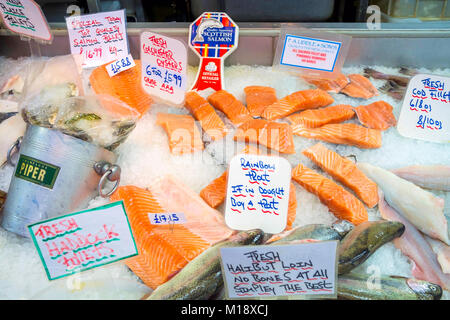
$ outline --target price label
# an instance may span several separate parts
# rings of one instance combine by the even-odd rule
[[[336,289],[337,241],[322,241],[322,242],[282,245],[246,246],[220,249],[221,255],[222,272],[228,298],[240,298],[245,299],[257,297],[288,296],[308,295],[316,297],[321,296],[332,298],[337,296]]]
[[[187,77],[186,73],[187,63],[187,51],[185,46],[181,41],[150,32],[143,32],[141,36],[142,84],[145,91],[151,95],[174,104],[182,104],[185,97]]]
[[[52,35],[46,19],[39,5],[31,0],[0,0],[0,16],[4,24],[10,31],[29,37],[49,42],[52,41]]]
[[[134,60],[131,55],[129,55],[125,57],[117,60],[106,66],[106,69],[110,77],[112,77],[117,74],[121,72],[129,69],[135,66],[135,64]]]
[[[28,226],[30,233],[45,269],[48,279],[53,280],[72,274],[104,265],[137,255],[137,250],[123,203],[119,201],[103,206],[42,221]]]
[[[69,35],[70,45],[72,54],[80,54],[82,57],[82,64],[83,68],[88,68],[95,67],[126,57],[129,53],[128,41],[126,31],[126,22],[125,9],[122,10],[85,15],[66,17],[66,22]]]
[[[446,143],[450,143],[450,78],[441,76],[420,74],[413,77],[410,81],[404,99],[397,127],[400,134],[406,137],[414,138],[428,141]]]
[[[248,230],[258,228],[262,229],[265,233],[279,233],[285,229],[287,222],[287,218],[291,172],[291,167],[288,161],[282,157],[239,154],[231,159],[228,177],[225,218],[226,223],[230,228],[238,230]]]
[[[182,224],[187,222],[186,218],[184,214],[182,213],[149,213],[149,217],[150,223],[154,225],[175,224]]]

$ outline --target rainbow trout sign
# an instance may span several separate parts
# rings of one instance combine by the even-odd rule
[[[223,73],[224,63],[224,59],[230,55],[238,46],[238,42],[239,28],[226,13],[218,12],[205,12],[190,25],[189,32],[189,47],[200,57],[200,64],[196,79],[191,90],[200,91],[211,88],[216,91],[224,89]]]

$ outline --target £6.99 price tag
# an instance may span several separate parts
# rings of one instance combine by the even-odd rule
[[[143,32],[141,35],[141,49],[142,77],[141,82],[144,89],[147,93],[161,100],[178,105],[183,103],[186,89],[187,77],[186,73],[187,63],[187,50],[185,46],[181,41],[150,32]]]
[[[405,95],[397,127],[400,134],[407,137],[435,142],[450,143],[450,78],[446,77],[433,75],[420,74],[414,76],[410,81]]]
[[[228,175],[227,195],[226,200],[225,220],[227,225],[231,228],[238,230],[248,230],[258,228],[262,229],[265,233],[279,233],[285,229],[287,222],[287,216],[289,197],[289,192],[291,177],[291,167],[287,160],[282,157],[238,154],[231,159]]]

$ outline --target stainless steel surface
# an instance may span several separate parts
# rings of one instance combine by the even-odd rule
[[[116,159],[116,154],[79,139],[63,134],[59,131],[35,126],[28,126],[20,148],[20,154],[51,164],[60,168],[52,189],[27,181],[14,175],[11,181],[6,202],[3,210],[2,225],[5,229],[23,236],[30,237],[26,226],[34,222],[76,211],[86,207],[89,201],[98,195],[97,188],[101,178],[94,169],[94,164],[99,161],[106,161],[113,164]]]
[[[448,52],[450,52],[450,22],[428,22],[424,23],[406,24],[383,23],[380,30],[368,30],[366,23],[321,23],[285,24],[291,27],[300,26],[310,28],[318,31],[340,33],[352,36],[352,41],[345,66],[375,64],[394,67],[403,66],[414,67],[443,68],[449,66],[448,59]],[[242,64],[251,65],[272,65],[275,49],[280,31],[281,23],[239,23],[240,29],[239,48],[225,61],[226,65]],[[127,30],[131,52],[134,58],[139,58],[139,35],[144,31],[150,31],[170,36],[183,41],[187,46],[188,29],[189,23],[129,23]],[[51,24],[54,40],[51,45],[40,45],[41,54],[45,56],[61,55],[70,53],[69,41],[65,24],[57,23]],[[21,41],[19,37],[12,35],[3,28],[0,32],[0,56],[12,57],[29,56],[30,50],[27,42]],[[189,49],[188,63],[192,65],[198,65],[198,57]]]

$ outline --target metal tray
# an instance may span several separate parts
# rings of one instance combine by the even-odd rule
[[[405,66],[410,67],[443,68],[450,67],[448,56],[450,49],[450,22],[431,22],[429,23],[406,24],[384,23],[379,30],[368,30],[366,23],[308,23],[300,24],[290,23],[289,26],[300,26],[319,31],[340,33],[352,36],[351,46],[344,66],[371,65],[383,65],[393,67]],[[239,47],[226,60],[226,65],[242,64],[247,65],[272,65],[275,50],[280,32],[280,23],[240,23],[240,34]],[[30,55],[30,45],[32,51],[43,56],[50,56],[61,55],[70,53],[68,36],[65,24],[55,23],[50,25],[55,38],[51,45],[37,45],[23,40],[4,29],[0,29],[0,56],[16,58]],[[128,23],[128,34],[130,49],[134,58],[139,58],[140,43],[139,38],[140,33],[147,30],[180,39],[187,45],[189,23]],[[198,65],[198,58],[192,50],[188,50],[189,54],[188,61],[190,65]]]

